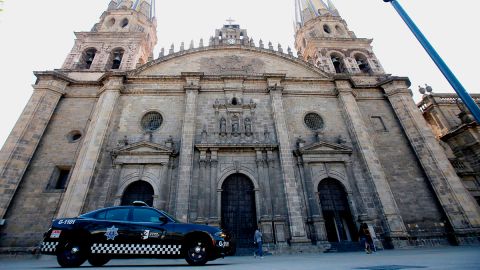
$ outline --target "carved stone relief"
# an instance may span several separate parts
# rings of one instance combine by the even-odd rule
[[[205,70],[205,73],[210,74],[246,74],[265,73],[265,64],[262,60],[258,59],[252,59],[238,56],[234,55],[232,56],[227,56],[219,58],[218,57],[206,58],[201,58],[201,70]]]

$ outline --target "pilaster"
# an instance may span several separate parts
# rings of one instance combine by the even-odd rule
[[[366,175],[370,180],[374,187],[379,200],[381,204],[381,208],[384,216],[384,220],[388,227],[388,233],[390,237],[394,238],[407,236],[407,232],[394,197],[387,180],[386,175],[382,167],[368,131],[357,103],[349,81],[336,80],[336,87],[339,99],[343,110],[347,126],[352,138],[354,146],[358,152],[364,167]]]
[[[48,77],[44,78],[40,77],[38,83],[33,86],[34,91],[31,97],[0,152],[0,224],[4,224],[4,218],[10,204],[23,178],[25,172],[31,160],[57,106],[61,97],[65,92],[68,82]]]
[[[393,109],[395,112],[430,182],[433,189],[453,228],[458,234],[469,230],[475,228],[477,232],[480,228],[480,208],[475,202],[471,195],[465,188],[448,159],[443,149],[435,138],[433,133],[412,99],[407,81],[398,79],[382,85]]]
[[[209,211],[210,215],[209,224],[218,224],[219,227],[219,220],[220,220],[217,214],[217,188],[218,166],[218,149],[214,148],[211,148],[210,171],[210,192],[209,196],[210,200],[209,206],[210,210]]]
[[[112,119],[112,115],[118,99],[120,92],[123,88],[123,76],[119,77],[110,77],[104,82],[104,86],[100,92],[100,96],[92,116],[92,120],[88,128],[67,188],[64,195],[57,217],[73,217],[77,216],[81,213],[91,182],[93,178],[100,154],[106,138],[108,128]]]
[[[179,175],[177,185],[176,203],[175,207],[176,213],[176,218],[187,223],[188,219],[190,201],[190,191],[192,175],[195,128],[196,109],[198,93],[200,89],[200,78],[201,74],[197,73],[184,73],[185,80],[185,84],[184,88],[186,97],[185,98],[185,110],[183,122],[179,162]]]
[[[293,149],[289,135],[284,111],[282,94],[283,88],[281,84],[284,76],[275,74],[267,74],[267,79],[268,89],[270,93],[272,107],[277,137],[279,144],[279,153],[281,165],[282,176],[284,183],[284,190],[286,199],[289,222],[289,226],[292,239],[291,243],[305,243],[310,241],[307,238],[305,225],[302,214],[302,206],[301,199],[296,182],[295,174],[294,170],[296,165],[293,155]]]

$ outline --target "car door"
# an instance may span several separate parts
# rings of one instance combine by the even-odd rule
[[[172,242],[171,233],[173,232],[174,226],[170,219],[155,209],[143,207],[137,207],[133,209],[132,220],[132,226],[134,226],[134,230],[138,239],[138,243],[143,247],[142,254],[154,257],[175,257],[176,255],[180,255],[180,251],[181,247],[178,243]]]
[[[94,216],[95,222],[93,221],[90,229],[92,238],[91,250],[92,254],[106,254],[116,256],[128,255],[134,253],[131,246],[134,236],[130,222],[131,208],[129,207],[120,207],[118,208],[114,208],[99,212]]]

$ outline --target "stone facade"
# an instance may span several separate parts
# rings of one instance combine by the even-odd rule
[[[239,245],[244,240],[250,243],[250,230],[258,224],[264,232],[266,242],[280,252],[323,250],[336,242],[356,242],[359,223],[367,223],[375,233],[378,244],[387,248],[414,245],[464,244],[477,241],[480,230],[480,209],[466,189],[412,99],[407,78],[387,76],[371,51],[370,41],[356,38],[334,8],[325,4],[316,15],[298,5],[302,15],[296,34],[298,57],[293,56],[292,50],[274,49],[272,44],[255,43],[240,26],[228,24],[216,31],[207,46],[173,49],[166,56],[164,49],[157,59],[148,59],[156,42],[154,17],[150,16],[148,1],[114,1],[91,32],[82,32],[62,69],[36,73],[38,79],[31,99],[0,153],[0,189],[1,249],[10,251],[34,248],[54,217],[71,217],[102,207],[125,204],[140,198],[176,216],[179,220],[226,227],[238,233]],[[233,200],[235,192],[246,196]]]
[[[480,167],[479,128],[472,116],[460,100],[456,94],[450,94],[432,93],[423,95],[422,101],[417,104],[423,114],[424,118],[432,129],[436,138],[444,149],[450,162],[461,179],[464,185],[474,198],[480,205]],[[473,95],[474,100],[479,104],[480,95]]]

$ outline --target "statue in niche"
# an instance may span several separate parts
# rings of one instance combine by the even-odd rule
[[[206,126],[204,126],[204,127],[201,134],[201,143],[206,143],[207,141],[207,133]]]
[[[252,124],[250,118],[246,118],[244,122],[245,122],[245,132],[247,136],[251,135],[252,133]]]
[[[226,120],[223,116],[220,121],[220,133],[222,134],[226,134]]]
[[[232,119],[232,133],[235,134],[239,134],[239,120],[237,116],[234,116]]]
[[[264,125],[264,140],[265,142],[269,142],[270,140],[270,132],[268,130],[267,125]]]

